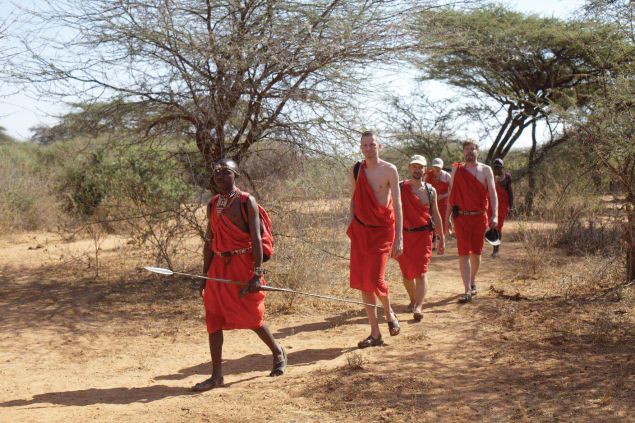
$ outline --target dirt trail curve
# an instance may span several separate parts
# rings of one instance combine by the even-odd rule
[[[415,323],[404,310],[404,289],[392,280],[391,288],[402,325],[402,334],[391,338],[384,323],[382,327],[387,346],[360,351],[352,347],[369,332],[364,315],[355,307],[276,316],[267,320],[273,332],[288,350],[289,364],[287,375],[276,379],[267,377],[271,362],[264,345],[250,331],[232,331],[225,335],[224,358],[226,388],[195,395],[188,388],[205,377],[210,370],[206,336],[201,318],[187,318],[183,310],[152,302],[152,292],[130,304],[126,289],[83,281],[65,283],[63,267],[48,263],[44,270],[26,260],[34,255],[27,241],[0,244],[0,422],[43,422],[126,421],[142,422],[239,421],[355,422],[364,421],[627,421],[622,409],[606,409],[593,366],[604,366],[604,360],[619,360],[618,354],[602,356],[583,373],[571,363],[577,351],[560,351],[533,344],[531,352],[488,320],[502,303],[488,288],[490,284],[511,275],[520,254],[520,245],[506,244],[501,259],[485,257],[480,280],[481,292],[473,304],[462,306],[455,303],[461,291],[454,247],[446,257],[434,257],[430,270],[431,291],[422,323]]]

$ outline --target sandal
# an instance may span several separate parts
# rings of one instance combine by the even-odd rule
[[[380,334],[378,338],[374,338],[371,336],[369,336],[363,340],[359,342],[358,343],[358,348],[362,349],[365,348],[369,347],[382,346],[384,343],[381,336]]]
[[[458,301],[459,303],[464,304],[472,301],[472,297],[471,294],[464,294]]]
[[[476,285],[471,285],[471,290],[470,292],[471,296],[474,296],[478,294],[478,289],[477,291]]]
[[[406,313],[412,313],[414,309],[414,305],[415,304],[411,303],[406,307]]]
[[[419,311],[417,311],[413,313],[413,316],[414,320],[418,322],[422,320],[423,318],[423,313]]]
[[[391,310],[390,313],[394,318],[392,320],[388,321],[388,324],[389,332],[391,336],[395,336],[399,334],[400,332],[400,327],[399,322],[397,316],[394,312],[395,311]]]
[[[204,392],[215,388],[219,388],[224,386],[224,378],[222,377],[219,379],[214,379],[211,377],[202,382],[195,384],[191,389],[192,391],[197,392]]]
[[[285,371],[287,363],[287,357],[286,352],[283,347],[281,347],[282,353],[275,356],[274,357],[273,367],[270,373],[269,377],[274,377],[283,375]]]

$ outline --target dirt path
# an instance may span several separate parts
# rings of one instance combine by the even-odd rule
[[[369,331],[363,314],[355,307],[298,310],[294,314],[272,316],[268,321],[273,332],[287,349],[290,365],[285,377],[267,378],[271,362],[265,348],[251,331],[234,331],[226,334],[224,351],[226,388],[195,395],[188,388],[205,377],[211,369],[201,307],[194,295],[193,283],[148,281],[143,274],[114,282],[94,282],[89,276],[81,277],[59,257],[63,248],[39,236],[0,240],[0,422],[35,422],[132,421],[139,422],[220,421],[380,421],[626,421],[633,416],[633,350],[622,346],[599,350],[577,345],[558,345],[548,336],[529,339],[501,324],[499,310],[510,306],[510,301],[487,289],[493,283],[499,288],[517,272],[521,245],[506,243],[500,260],[485,256],[480,279],[481,292],[474,303],[463,307],[455,303],[461,290],[455,254],[434,258],[430,271],[431,289],[423,322],[417,324],[404,312],[405,294],[393,276],[391,287],[402,324],[402,334],[391,339],[382,323],[387,346],[360,351],[353,348]],[[113,240],[103,248],[124,249],[124,242]],[[606,372],[613,368],[622,379]]]

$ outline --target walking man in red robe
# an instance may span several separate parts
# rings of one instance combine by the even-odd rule
[[[402,230],[402,212],[397,170],[395,166],[379,158],[380,146],[377,136],[373,131],[365,131],[361,137],[361,151],[365,159],[350,170],[349,178],[353,189],[350,218],[347,234],[351,241],[350,278],[350,287],[362,291],[362,300],[368,304],[375,304],[378,296],[384,310],[384,316],[388,324],[390,336],[399,335],[400,328],[397,316],[391,308],[388,287],[385,281],[385,270],[389,256],[398,257],[403,251]],[[359,348],[383,345],[383,340],[380,331],[375,307],[365,306],[371,330],[370,336],[358,343]]]
[[[449,195],[449,187],[451,175],[443,169],[444,163],[441,158],[436,158],[432,160],[430,171],[426,172],[425,182],[429,183],[435,188],[437,196],[437,201],[439,212],[442,218],[445,219],[448,205]],[[435,239],[439,237],[441,232],[441,227],[435,230]],[[437,241],[433,239],[433,251],[435,250]]]
[[[510,174],[504,170],[504,163],[502,159],[498,158],[493,161],[492,169],[494,174],[497,197],[498,197],[498,225],[496,229],[498,230],[500,236],[502,237],[502,229],[504,222],[510,211],[513,205],[513,200],[512,179]],[[493,247],[492,257],[498,257],[500,244]]]
[[[410,160],[409,167],[410,179],[404,180],[400,185],[403,214],[403,241],[404,247],[403,254],[397,257],[402,275],[402,279],[409,296],[414,319],[419,322],[423,317],[422,307],[428,289],[427,270],[432,254],[432,240],[435,227],[439,235],[438,246],[438,254],[443,255],[445,244],[441,216],[437,204],[437,192],[432,186],[422,181],[426,168],[426,159],[419,155],[413,155]]]
[[[464,295],[458,302],[465,303],[471,301],[473,296],[477,294],[476,277],[480,265],[484,239],[484,234],[487,228],[496,228],[498,224],[498,203],[492,169],[488,166],[477,161],[479,152],[477,144],[473,140],[468,140],[463,143],[464,162],[455,164],[451,175],[449,206],[446,216],[446,235],[452,227],[456,235],[460,269],[465,291]],[[493,211],[488,220],[488,196]]]
[[[211,377],[193,386],[193,391],[204,391],[223,386],[222,358],[223,330],[252,329],[271,351],[273,358],[273,368],[269,376],[278,376],[284,373],[286,366],[286,355],[284,349],[276,342],[268,328],[264,323],[264,305],[265,293],[259,290],[264,281],[263,256],[258,206],[253,196],[242,192],[235,186],[235,178],[239,176],[238,165],[231,159],[221,159],[214,168],[213,179],[220,193],[212,198],[207,209],[209,223],[203,253],[203,273],[212,278],[228,279],[234,281],[243,282],[246,286],[220,283],[212,280],[203,281],[199,287],[199,293],[203,299],[212,363],[212,373]]]

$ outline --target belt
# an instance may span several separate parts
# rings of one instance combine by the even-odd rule
[[[415,232],[428,231],[432,230],[429,224],[425,226],[421,226],[412,228],[403,228],[404,231],[409,232]]]
[[[471,216],[480,215],[486,213],[483,211],[465,211],[459,210],[458,214],[459,213],[461,215]]]
[[[243,248],[241,249],[224,252],[214,252],[216,256],[217,255],[221,257],[227,257],[237,255],[248,254],[252,253],[252,248]]]
[[[382,226],[368,225],[363,222],[355,215],[354,214],[354,219],[363,226],[371,228],[385,228],[385,226]]]

